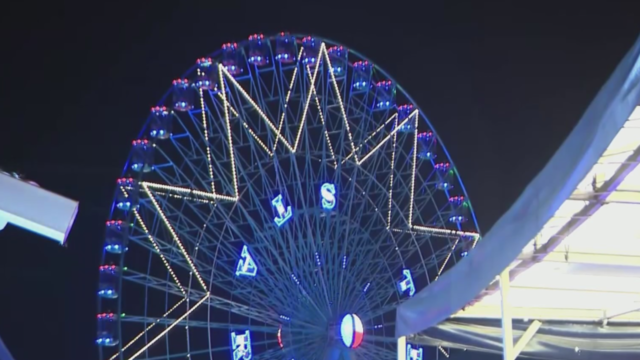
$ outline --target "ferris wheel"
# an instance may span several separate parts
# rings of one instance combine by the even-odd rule
[[[367,58],[344,46],[317,37],[280,34],[270,37],[257,34],[240,43],[228,43],[210,56],[202,57],[184,77],[174,81],[169,92],[152,111],[138,139],[134,141],[123,177],[117,180],[111,220],[106,223],[103,263],[99,270],[97,341],[100,359],[281,359],[285,360],[396,359],[395,307],[435,280],[467,253],[479,239],[477,222],[457,172],[427,118],[400,86]],[[408,359],[421,360],[431,350],[408,344]]]

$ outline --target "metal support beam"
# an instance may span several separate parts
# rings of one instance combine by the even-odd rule
[[[634,303],[631,307],[612,309],[605,311],[605,316],[603,316],[600,320],[604,322],[608,322],[610,320],[621,317],[625,315],[637,312],[640,312],[640,307],[638,307],[638,303],[640,303],[640,301]]]
[[[513,355],[514,351],[513,340],[512,321],[511,317],[509,299],[508,300],[510,283],[509,270],[507,267],[499,276],[499,280],[501,297],[502,321],[503,353],[503,360],[513,360],[515,359]]]
[[[517,342],[513,350],[513,356],[512,360],[515,360],[533,337],[536,333],[542,324],[540,321],[536,320],[531,323],[531,324]]]
[[[510,280],[510,272],[508,267],[499,276],[499,280],[501,299],[502,327],[503,347],[503,360],[515,360],[533,337],[540,327],[542,323],[537,320],[533,321],[531,325],[527,329],[514,346],[511,307],[509,302]]]

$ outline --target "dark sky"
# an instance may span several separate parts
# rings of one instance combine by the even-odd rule
[[[227,2],[145,2],[145,6],[127,2],[87,2],[4,12],[14,18],[3,23],[3,92],[0,134],[0,166],[19,170],[45,187],[80,201],[80,212],[66,248],[9,227],[0,234],[0,299],[0,335],[18,360],[55,359],[83,360],[97,358],[94,344],[97,276],[103,238],[103,225],[109,214],[114,181],[121,174],[132,140],[137,136],[151,106],[156,104],[173,79],[185,72],[197,58],[218,49],[223,42],[245,39],[249,34],[285,31],[316,34],[355,48],[391,74],[407,90],[433,123],[461,174],[484,232],[498,219],[559,146],[610,73],[640,33],[640,8],[635,1],[606,1],[595,7],[583,1],[539,1],[532,5],[507,6],[490,1],[412,1],[336,3],[297,1],[263,2],[255,1]]]

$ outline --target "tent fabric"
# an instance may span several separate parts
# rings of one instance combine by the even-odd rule
[[[571,194],[597,161],[617,134],[640,99],[640,37],[621,62],[587,109],[574,129],[543,170],[537,175],[511,207],[482,239],[470,254],[436,281],[399,306],[396,312],[396,336],[400,337],[418,333],[440,323],[469,303],[484,289],[511,263]]]
[[[640,326],[604,326],[591,324],[565,324],[544,322],[522,352],[519,357],[527,357],[563,360],[603,360],[636,360],[640,358]],[[418,335],[407,338],[411,343],[430,346],[440,346],[499,354],[502,353],[502,332],[500,320],[475,320],[467,321],[449,320]],[[518,340],[530,324],[520,321],[513,324],[514,340]]]
[[[13,358],[11,354],[7,348],[6,347],[1,338],[0,339],[0,360],[13,360]]]

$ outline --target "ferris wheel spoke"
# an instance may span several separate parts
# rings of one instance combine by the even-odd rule
[[[272,245],[266,240],[268,244],[267,248],[271,249],[275,256],[271,256],[267,258],[274,259],[279,259],[280,257],[279,255]],[[295,248],[294,244],[283,244],[283,248],[286,249],[290,247],[294,250]],[[290,265],[290,268],[297,268],[295,259],[297,259],[297,257],[293,257],[288,259],[294,259],[294,263]],[[279,232],[276,234],[276,238],[280,241],[285,241]],[[253,197],[257,197],[255,193],[250,187],[249,191]],[[303,290],[303,295],[304,293],[305,297],[309,297],[309,296],[308,292],[304,291]],[[276,266],[278,265],[272,267],[277,268],[281,269],[284,267],[280,266]],[[259,233],[261,229],[257,228],[256,228],[255,232]],[[268,222],[271,220],[267,220],[265,215],[265,219],[262,219],[266,222]],[[291,240],[294,238],[290,237],[286,237],[286,238]],[[286,275],[282,274],[284,278],[288,277]],[[262,172],[266,171],[263,168]],[[301,283],[297,285],[301,286]],[[256,202],[258,201],[260,200],[256,200]],[[284,181],[287,182],[289,181]]]
[[[390,255],[380,252],[380,245],[388,235],[388,232],[382,227],[376,235],[365,237],[365,243],[357,246],[365,254],[365,258],[359,259],[359,266],[352,271],[358,276],[351,281],[361,286],[352,289],[349,296],[351,302],[358,298],[362,299],[365,293],[370,287],[373,282],[378,282],[389,276],[390,272],[382,276],[377,276],[378,272],[386,270],[389,271],[388,265],[384,261],[386,256]],[[373,224],[365,224],[365,228],[371,228]],[[388,278],[388,281],[393,282],[393,278]],[[376,236],[380,239],[376,243]],[[375,221],[375,218],[371,220],[369,221]]]
[[[266,150],[273,156],[279,143],[279,137],[288,138],[283,132],[283,127],[286,116],[287,108],[291,99],[292,91],[298,75],[298,66],[292,66],[283,68],[282,64],[276,65],[277,62],[273,62],[268,66],[260,69],[249,67],[251,74],[251,80],[247,86],[243,86],[243,88],[249,88],[248,95],[259,109],[265,114],[265,117],[272,120],[274,127],[270,129],[275,132],[268,138],[275,138],[270,144],[266,144]],[[291,144],[291,138],[286,141]],[[290,76],[290,80],[286,78]]]
[[[377,279],[384,278],[386,274],[400,274],[402,269],[407,268],[403,262],[407,259],[411,258],[414,253],[419,253],[424,243],[429,241],[424,236],[422,242],[413,241],[400,243],[395,251],[389,251],[385,254],[382,252],[380,260],[371,262],[364,272],[371,275],[371,279]],[[385,299],[390,299],[395,296],[396,302],[403,301],[398,296],[397,279],[392,275],[388,280],[376,283],[376,286],[372,286],[366,295],[366,299],[380,299],[381,305],[384,305]],[[408,267],[413,274],[417,274],[428,263],[434,264],[433,260],[423,258],[423,261],[417,263],[412,267]],[[400,258],[405,260],[403,261],[394,261],[396,252],[403,254]],[[369,314],[363,313],[363,316],[370,318]],[[360,300],[361,306],[365,306]]]
[[[146,357],[145,360],[155,360],[178,359],[182,359],[194,357],[201,355],[225,351],[229,351],[228,345],[215,348],[210,348],[185,352],[175,353],[156,356],[150,357]]]
[[[147,360],[155,360],[178,359],[188,359],[192,358],[201,359],[206,358],[199,355],[208,355],[213,356],[213,354],[218,354],[214,357],[211,357],[214,359],[222,353],[229,353],[231,352],[228,345],[224,346],[209,347],[205,349],[193,350],[186,352],[181,352],[149,357],[144,358]],[[274,341],[252,341],[252,345],[257,346],[262,345],[266,345],[271,343]]]
[[[239,324],[221,323],[202,320],[183,319],[181,320],[163,317],[159,318],[134,316],[127,315],[121,318],[121,322],[137,323],[141,323],[146,325],[155,324],[167,326],[175,323],[181,327],[205,328],[210,329],[221,329],[232,330],[241,327],[246,330],[264,333],[272,333],[274,334],[278,332],[278,328],[271,326],[263,326],[244,324]]]
[[[251,186],[255,181],[253,177],[268,173],[268,169],[258,165],[259,167],[252,171],[243,171],[246,182],[249,186],[246,186],[245,190],[237,208],[239,215],[245,219],[244,223],[250,227],[255,237],[252,240],[263,248],[270,250],[273,256],[268,259],[275,260],[279,258],[279,254],[274,245],[284,240],[278,232],[269,231],[268,233],[264,231],[264,226],[259,225],[258,221],[264,224],[270,224],[273,220],[270,213],[266,211],[264,202],[270,202],[270,198],[261,192],[259,192],[255,189],[260,189],[264,187],[259,185],[256,187]],[[275,183],[264,184],[265,186],[275,188]],[[275,235],[275,239],[266,237]],[[256,215],[259,218],[255,219]],[[286,247],[287,244],[282,244]]]
[[[371,297],[381,299],[376,311],[363,313],[363,320],[366,321],[376,317],[394,309],[400,304],[408,299],[408,297],[402,297],[398,296],[397,282],[393,282],[377,288],[372,291],[376,294],[371,294]],[[444,248],[437,251],[427,259],[425,259],[425,263],[429,263],[432,265],[429,268],[434,272],[438,269],[437,267],[439,263],[443,263],[450,252],[445,248]],[[412,274],[420,274],[420,272],[423,268],[423,263],[417,263],[409,268]],[[431,281],[429,276],[425,273],[427,284]],[[415,277],[414,281],[418,280]],[[417,287],[416,291],[420,289]]]
[[[393,293],[397,291],[397,288],[390,288],[386,289],[381,289],[379,296],[383,299],[385,299],[383,296],[387,295],[386,300],[381,300],[375,310],[363,313],[363,321],[368,321],[395,309],[402,303],[409,299],[408,297],[403,297],[393,296]]]
[[[239,258],[240,252],[232,249],[231,251],[227,251],[224,258],[218,261],[218,266],[224,267],[216,271],[213,267],[211,270],[212,281],[216,281],[216,286],[220,287],[221,283],[213,277],[218,277],[227,281],[224,282],[229,286],[223,286],[227,291],[241,295],[245,300],[249,298],[246,294],[250,292],[251,287],[247,287],[244,291],[239,291],[235,288],[236,278],[232,277],[235,274],[237,262]],[[223,226],[232,233],[224,233],[220,232],[217,236],[219,240],[216,246],[218,250],[224,246],[221,242],[229,243],[231,239],[243,238],[245,234],[240,232],[234,232],[239,222],[235,222],[228,218]],[[263,290],[258,293],[254,293],[252,297],[256,304],[273,304],[272,298],[270,292],[261,287],[260,283],[256,283],[251,286],[257,286]],[[272,268],[265,263],[267,258],[260,256],[261,262],[260,271],[265,272]],[[251,247],[254,256],[262,250],[258,247]],[[271,282],[270,286],[278,286],[278,284]],[[267,276],[266,279],[271,280],[272,278]],[[230,266],[224,266],[227,262]]]
[[[223,86],[223,93],[225,93],[228,88],[230,93],[236,96],[231,96],[232,100],[226,98],[225,101],[229,101],[228,104],[232,104],[239,112],[243,112],[246,117],[255,119],[257,120],[251,123],[254,125],[261,124],[270,130],[276,138],[276,141],[280,140],[289,150],[294,151],[292,146],[278,131],[278,129],[274,123],[260,107],[251,96],[231,74],[221,65],[218,65],[224,78],[224,83],[230,84],[230,86]],[[251,113],[255,113],[255,116],[249,117]],[[270,151],[268,147],[264,150]],[[252,131],[257,132],[253,128]],[[262,143],[266,143],[262,139]]]
[[[329,69],[333,69],[329,71],[330,85],[326,88],[330,88],[336,98],[338,107],[340,111],[339,115],[342,119],[343,123],[343,126],[347,133],[347,138],[348,142],[344,141],[345,145],[347,144],[351,145],[348,148],[355,153],[356,149],[352,132],[350,128],[348,115],[345,109],[345,104],[346,104],[340,91],[340,86],[337,81],[336,76],[333,70],[334,67],[328,54],[326,48],[326,46],[323,42],[320,52],[327,64]],[[357,154],[354,154],[355,160],[357,163],[359,160]]]
[[[321,130],[322,136],[324,139],[323,145],[327,147],[323,149],[319,145],[318,148],[324,150],[323,153],[329,152],[327,158],[333,163],[333,167],[335,170],[338,166],[333,144],[329,135],[329,129],[324,115],[328,113],[327,104],[327,98],[323,97],[321,102],[315,86],[310,86],[309,93],[312,97],[314,105],[317,110],[317,117],[320,121],[318,124]],[[312,83],[313,79],[310,72],[307,71],[309,81]],[[325,159],[318,159],[321,161],[325,161]]]
[[[385,275],[379,276],[380,272],[384,273],[386,269],[386,277],[393,273],[389,267],[389,256],[393,257],[394,252],[378,253],[380,250],[380,245],[389,234],[384,230],[379,234],[383,234],[377,244],[374,236],[373,240],[375,245],[369,246],[373,249],[368,252],[369,256],[369,259],[363,259],[363,263],[368,265],[357,271],[360,273],[365,274],[369,281],[366,286],[368,292],[370,281],[375,279],[377,285],[371,285],[375,289],[385,283],[392,284],[395,282],[392,276],[385,281],[384,279]],[[368,294],[363,294],[363,289],[358,289],[358,291],[353,291],[351,295],[352,299],[358,299],[357,303],[363,303],[364,299],[370,295]],[[375,255],[379,256],[382,260],[378,262],[374,260]],[[383,283],[379,283],[381,279]],[[366,245],[361,247],[366,248]],[[365,281],[361,281],[362,284]]]
[[[182,207],[178,209],[166,199],[156,197],[152,208],[157,211],[156,206],[162,209],[165,220],[170,224],[173,232],[182,234],[180,241],[184,250],[188,257],[183,256],[173,259],[180,263],[186,262],[189,267],[189,271],[196,271],[198,276],[204,281],[207,272],[212,273],[212,269],[217,259],[218,254],[221,258],[235,256],[232,245],[228,242],[223,243],[217,242],[216,245],[217,255],[207,248],[214,242],[208,234],[204,231],[203,225],[199,226],[191,221],[192,218],[196,218],[205,212],[190,209],[195,205],[189,202],[181,201]],[[206,224],[210,219],[210,215],[207,219],[201,218],[201,224]],[[209,214],[214,210],[207,204],[199,206],[206,206],[209,210]],[[221,273],[213,273],[219,277]],[[150,192],[150,196],[154,196],[153,192]],[[221,266],[224,266],[224,262],[220,262]],[[193,214],[191,217],[184,215]],[[182,248],[180,253],[183,253]]]
[[[198,301],[206,297],[204,304],[220,309],[229,311],[260,322],[274,326],[278,326],[278,315],[270,311],[266,311],[262,310],[235,302],[216,296],[205,293],[201,291],[190,289],[187,296],[189,299]],[[164,280],[160,279],[144,274],[132,271],[128,271],[122,276],[126,281],[137,283],[146,287],[173,294],[177,296],[183,297],[183,295],[177,286]]]
[[[263,352],[253,355],[251,359],[258,360],[268,360],[282,358],[283,349],[279,347],[277,348],[273,348]],[[313,344],[309,341],[302,341],[302,342],[286,347],[286,353],[294,353],[298,350],[304,350],[309,348]]]
[[[305,249],[307,251],[306,258],[312,261],[317,266],[307,267],[311,273],[306,276],[309,278],[318,280],[320,287],[316,282],[313,289],[322,289],[319,291],[313,291],[314,302],[315,306],[322,316],[332,316],[332,311],[328,295],[327,280],[321,268],[322,262],[321,258],[325,258],[326,252],[322,249],[324,242],[318,243],[311,241],[306,241],[309,247]],[[319,173],[324,171],[314,172],[314,167],[308,163],[303,164],[304,168],[300,169],[297,162],[293,161],[292,166],[296,177],[292,180],[300,185],[294,188],[298,191],[294,194],[299,200],[300,205],[305,209],[313,209],[312,201],[316,199],[314,186],[320,179]],[[296,225],[299,225],[299,233],[302,233],[304,238],[313,239],[317,237],[321,234],[318,220],[312,223],[311,216],[303,216],[297,217]],[[303,180],[301,170],[306,173]],[[325,310],[320,309],[321,306]],[[319,276],[314,276],[314,273]]]
[[[169,144],[173,146],[156,146],[155,151],[157,160],[155,167],[157,176],[161,179],[164,184],[155,184],[151,181],[151,185],[169,192],[175,196],[181,196],[187,199],[197,195],[202,199],[217,200],[233,200],[233,196],[220,195],[216,193],[214,179],[222,173],[218,171],[214,174],[214,170],[222,164],[209,162],[208,158],[214,154],[208,141],[203,137],[208,135],[203,123],[196,118],[201,115],[206,119],[206,112],[199,110],[180,115],[176,113],[172,115],[178,125],[178,133],[171,137],[170,142],[162,144]]]
[[[396,359],[398,355],[397,354],[397,350],[392,350],[385,346],[378,346],[370,344],[364,344],[362,347],[363,351],[366,355],[366,358],[374,360],[392,359]],[[396,342],[397,345],[397,339]]]
[[[254,232],[257,236],[252,239],[257,245],[252,247],[254,254],[264,256],[258,256],[258,262],[262,270],[268,276],[260,276],[260,281],[256,281],[254,285],[262,289],[262,294],[269,294],[277,299],[278,305],[286,304],[289,300],[285,294],[297,293],[293,283],[294,282],[276,283],[273,282],[274,279],[289,279],[289,275],[282,271],[290,266],[283,264],[280,252],[269,239],[264,237],[264,231],[259,227],[257,227],[255,221],[249,220],[248,224],[254,228]],[[284,288],[290,290],[282,292],[274,292],[273,289]],[[269,277],[268,273],[276,271],[275,277]],[[265,287],[262,285],[265,280],[271,286]],[[237,208],[242,212],[246,212],[244,208],[241,206]]]

